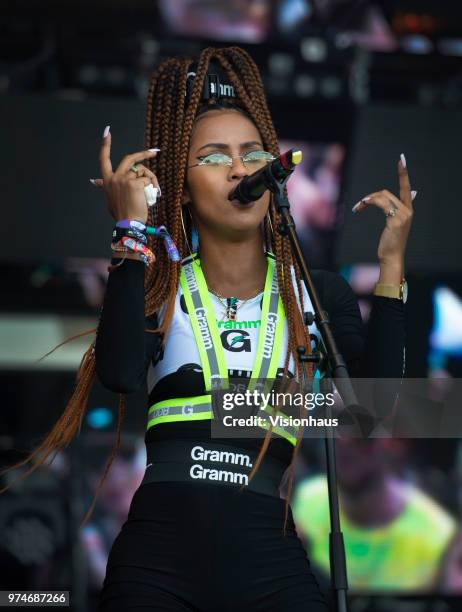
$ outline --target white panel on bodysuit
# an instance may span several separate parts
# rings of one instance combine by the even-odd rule
[[[199,353],[189,319],[189,315],[184,312],[181,306],[182,289],[179,284],[176,297],[174,313],[168,335],[163,357],[155,366],[150,364],[147,375],[147,388],[150,393],[159,380],[185,366],[202,371]],[[237,313],[238,320],[232,329],[226,329],[222,326],[218,327],[224,350],[225,359],[229,370],[242,371],[251,371],[255,360],[261,322],[261,311],[260,304],[263,297],[263,292],[238,308]],[[213,294],[209,292],[217,321],[222,320],[224,313],[224,307],[223,302]],[[278,367],[283,368],[287,349],[287,321],[285,321],[281,355]],[[304,311],[313,311],[312,305],[303,282],[302,283],[304,298]],[[315,322],[309,328],[309,333],[315,335],[320,341],[320,335]],[[292,275],[295,292],[300,307],[294,272],[292,268]],[[292,355],[289,364],[289,371],[294,372]]]

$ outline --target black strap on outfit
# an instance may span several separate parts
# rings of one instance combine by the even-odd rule
[[[235,446],[213,442],[177,440],[170,440],[147,443],[147,465],[145,475],[140,485],[156,482],[181,482],[213,484],[219,486],[241,488],[265,495],[279,497],[279,487],[287,466],[273,457],[266,455],[263,460],[255,475],[249,480],[248,476],[258,455],[257,451],[242,448]]]

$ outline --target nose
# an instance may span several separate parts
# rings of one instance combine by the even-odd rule
[[[248,175],[248,171],[241,158],[239,157],[234,157],[232,166],[229,167],[229,177],[228,175],[229,180],[240,179]]]

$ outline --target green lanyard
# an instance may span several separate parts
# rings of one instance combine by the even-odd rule
[[[191,261],[184,264],[181,271],[180,282],[201,360],[206,393],[219,386],[219,380],[223,381],[226,388],[228,384],[228,370],[207,286],[197,254],[193,254]],[[275,262],[272,257],[267,256],[268,263],[262,308],[260,331],[255,361],[251,376],[250,386],[256,387],[255,383],[257,379],[275,379],[282,349],[282,345],[285,317],[284,307],[279,294]]]

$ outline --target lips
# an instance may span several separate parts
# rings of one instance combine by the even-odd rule
[[[255,201],[250,202],[246,204],[243,203],[236,199],[230,200],[230,202],[233,206],[234,206],[238,208],[248,208],[252,207],[255,203]]]
[[[238,200],[232,200],[230,205],[235,207],[233,208],[237,208],[241,210],[248,210],[251,208],[253,208],[253,204],[254,206],[255,202],[249,202],[248,204],[244,204]]]

